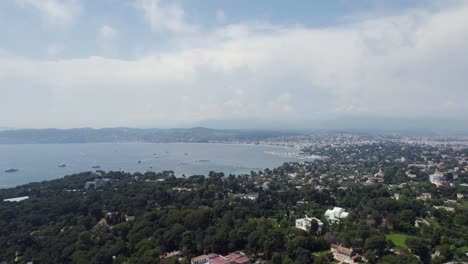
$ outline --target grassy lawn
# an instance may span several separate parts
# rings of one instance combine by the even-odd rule
[[[386,238],[391,240],[397,246],[406,249],[408,248],[405,242],[406,238],[411,237],[403,234],[393,233],[391,234],[386,235]]]
[[[325,255],[331,253],[331,250],[329,249],[327,250],[322,251],[318,252],[313,252],[312,255],[317,257],[320,256]]]
[[[278,219],[270,218],[269,219],[273,227],[273,229],[275,229],[279,228],[279,224],[277,220]]]
[[[468,200],[463,199],[460,203],[459,206],[464,207],[468,207]]]

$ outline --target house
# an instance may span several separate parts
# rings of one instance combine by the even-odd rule
[[[5,199],[2,201],[7,202],[18,202],[29,199],[29,196],[21,196],[23,197],[18,197]]]
[[[376,178],[383,178],[384,176],[384,174],[382,170],[380,169],[379,168],[379,172],[375,173],[374,176]]]
[[[111,182],[111,180],[107,178],[104,178],[100,179],[96,179],[93,181],[89,181],[85,183],[85,189],[96,189],[107,186],[110,186]]]
[[[411,171],[406,171],[405,174],[410,178],[415,178],[418,176],[415,174],[411,173]]]
[[[444,180],[444,173],[439,171],[437,171],[433,174],[429,175],[429,179],[431,183],[437,185],[437,186],[441,185]]]
[[[179,192],[186,191],[192,191],[192,189],[190,188],[174,187],[172,189]]]
[[[259,193],[258,193],[250,192],[252,193],[242,194],[235,194],[234,197],[244,199],[254,200],[258,199],[259,195]]]
[[[191,259],[191,264],[208,264],[210,263],[209,260],[218,256],[217,254],[212,254],[208,255],[204,254],[206,255],[202,255],[192,258]]]
[[[422,194],[418,197],[417,198],[417,199],[421,200],[425,200],[423,201],[427,200],[432,199],[432,197],[431,193],[425,192],[424,193],[420,193]]]
[[[203,255],[195,257],[191,259],[191,264],[250,264],[250,260],[246,254],[240,251],[236,252],[235,252],[228,254],[230,255],[223,256],[213,253],[207,255]]]
[[[125,221],[128,221],[126,222],[130,221],[134,221],[135,220],[135,216],[125,215]]]
[[[389,221],[385,218],[382,218],[381,221],[381,225],[384,226],[388,226],[389,225]]]
[[[310,218],[306,216],[305,218],[296,219],[295,223],[295,227],[299,229],[301,229],[309,233],[311,232],[312,221],[314,220],[317,222],[318,226],[316,232],[317,234],[321,234],[323,227],[323,222],[320,220],[314,217]]]
[[[432,206],[436,209],[443,209],[450,212],[455,212],[455,208],[451,207],[443,206]]]
[[[347,218],[346,217],[350,214],[347,212],[342,208],[338,207],[334,207],[331,211],[330,209],[325,212],[325,217],[328,221],[332,223],[339,222],[339,219]]]
[[[427,225],[425,226],[430,226],[430,223],[425,219],[416,219],[415,222],[415,227],[420,228],[422,225],[423,224]]]
[[[183,256],[183,252],[181,251],[173,251],[171,252],[167,252],[160,256],[162,257],[159,258],[164,259],[170,259],[170,258]]]
[[[344,247],[338,245],[332,244],[330,249],[331,249],[334,259],[340,262],[344,263],[348,263],[352,264],[357,263],[361,260],[361,256],[355,253],[353,249]]]
[[[105,219],[109,225],[114,225],[121,222],[121,218],[122,218],[120,213],[118,212],[109,212],[105,214]]]
[[[107,218],[101,218],[92,229],[94,231],[100,230],[101,227],[104,227],[109,228],[109,225],[106,219]]]

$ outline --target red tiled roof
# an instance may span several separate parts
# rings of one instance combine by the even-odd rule
[[[340,246],[333,244],[332,243],[331,248],[337,249],[336,250],[338,253],[347,255],[351,256],[353,252],[353,249]]]
[[[250,261],[250,260],[247,256],[243,256],[241,257],[236,259],[235,262],[235,263],[242,264],[249,263]]]
[[[250,260],[244,253],[240,252],[235,252],[225,256],[223,256],[213,253],[207,255],[203,255],[190,259],[193,261],[205,259],[209,259],[210,264],[229,264],[233,263],[240,264],[245,264],[250,263]]]
[[[224,258],[220,256],[210,259],[210,263],[213,264],[225,264],[229,262],[229,260]]]

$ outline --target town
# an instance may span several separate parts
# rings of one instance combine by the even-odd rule
[[[136,261],[140,263],[189,263],[193,264],[242,263],[358,263],[442,263],[468,260],[468,152],[464,140],[450,141],[372,136],[331,134],[315,140],[301,141],[303,154],[321,157],[312,161],[288,162],[277,168],[269,168],[244,175],[225,175],[221,172],[211,172],[206,176],[175,177],[173,171],[136,173],[95,171],[79,174],[48,182],[34,183],[0,191],[2,217],[0,223],[4,227],[0,233],[1,260],[41,262],[41,257],[54,257],[56,262],[97,263],[124,263]],[[20,224],[12,219],[22,219]]]

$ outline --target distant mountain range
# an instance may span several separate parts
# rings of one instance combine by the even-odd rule
[[[402,135],[433,136],[431,135],[468,136],[468,120],[458,120],[427,118],[419,118],[359,117],[349,116],[326,120],[285,120],[281,121],[249,119],[227,120],[209,120],[197,123],[197,127],[191,128],[159,129],[149,128],[145,129],[120,127],[99,129],[87,128],[59,129],[16,129],[8,128],[0,129],[0,144],[39,143],[77,143],[100,142],[195,142],[200,143],[214,141],[257,141],[280,136],[291,136],[318,132],[346,132],[379,134],[384,133],[394,133]]]
[[[231,129],[229,128],[245,129],[255,128],[267,130],[284,130],[308,132],[323,130],[328,131],[358,132],[373,133],[392,133],[418,135],[468,135],[468,119],[446,119],[429,117],[423,118],[411,118],[413,117],[404,118],[371,116],[341,116],[339,117],[319,120],[315,119],[270,120],[260,119],[244,119],[222,120],[207,120],[197,123],[196,125],[205,127],[216,128]]]
[[[275,137],[299,134],[295,132],[287,132],[260,130],[221,130],[198,127],[187,129],[148,129],[126,128],[110,128],[98,129],[86,128],[64,129],[20,129],[0,131],[0,144],[46,143],[64,143],[119,142],[189,142],[200,143],[212,141],[229,141],[246,140],[255,141]]]

